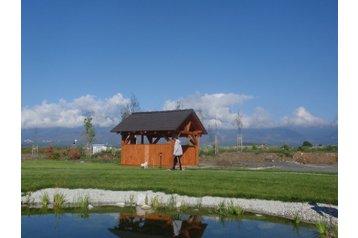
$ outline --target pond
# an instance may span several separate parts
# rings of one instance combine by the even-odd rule
[[[95,237],[119,237],[123,238],[130,237],[190,237],[194,238],[205,237],[238,237],[242,238],[249,237],[305,237],[310,238],[319,237],[318,233],[313,225],[303,224],[295,225],[292,221],[284,219],[254,214],[247,214],[236,217],[231,217],[223,218],[216,215],[194,212],[190,213],[172,214],[159,213],[139,214],[134,210],[114,208],[96,208],[87,213],[81,213],[77,211],[69,210],[65,210],[60,213],[53,213],[52,210],[46,211],[38,209],[23,209],[21,219],[21,229],[22,237],[38,238],[45,237],[84,237],[88,238]]]

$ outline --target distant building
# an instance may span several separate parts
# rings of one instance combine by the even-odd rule
[[[92,153],[94,154],[104,151],[105,151],[109,148],[105,145],[103,144],[93,144]]]

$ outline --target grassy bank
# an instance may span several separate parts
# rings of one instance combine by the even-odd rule
[[[288,201],[311,201],[338,204],[338,176],[334,175],[326,175],[315,173],[283,173],[271,171],[250,171],[216,170],[195,169],[175,172],[164,169],[142,169],[135,167],[123,167],[115,163],[98,163],[87,162],[83,163],[68,161],[35,160],[33,161],[22,161],[22,192],[34,191],[39,189],[52,187],[71,188],[93,188],[113,190],[149,190],[193,196],[214,196],[244,198],[255,198]]]

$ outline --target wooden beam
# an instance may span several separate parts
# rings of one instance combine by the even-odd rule
[[[188,131],[189,133],[191,125],[192,121],[190,121],[192,120],[188,121],[187,125],[185,126],[184,131]]]
[[[197,135],[200,135],[201,133],[200,132],[202,131],[181,131],[180,133],[184,135],[195,135],[193,136]]]
[[[186,138],[194,145],[197,145],[195,138],[196,137],[192,135],[188,135]]]
[[[199,136],[197,135],[193,135],[195,136],[192,136],[194,143],[194,145],[198,146],[199,144],[199,138],[198,140]]]
[[[157,144],[157,143],[162,137],[163,136],[158,136],[153,143],[153,144]]]
[[[130,135],[127,133],[123,133],[123,135],[122,139],[124,143],[124,144],[128,144],[130,140]]]
[[[122,133],[121,136],[121,144],[122,146],[126,144],[127,144],[127,135],[128,137],[127,133]]]

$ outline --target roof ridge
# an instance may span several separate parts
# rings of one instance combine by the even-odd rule
[[[178,109],[174,110],[168,110],[156,111],[152,111],[136,112],[131,113],[133,114],[145,114],[160,113],[164,113],[177,112],[190,111],[194,111],[194,109]]]

